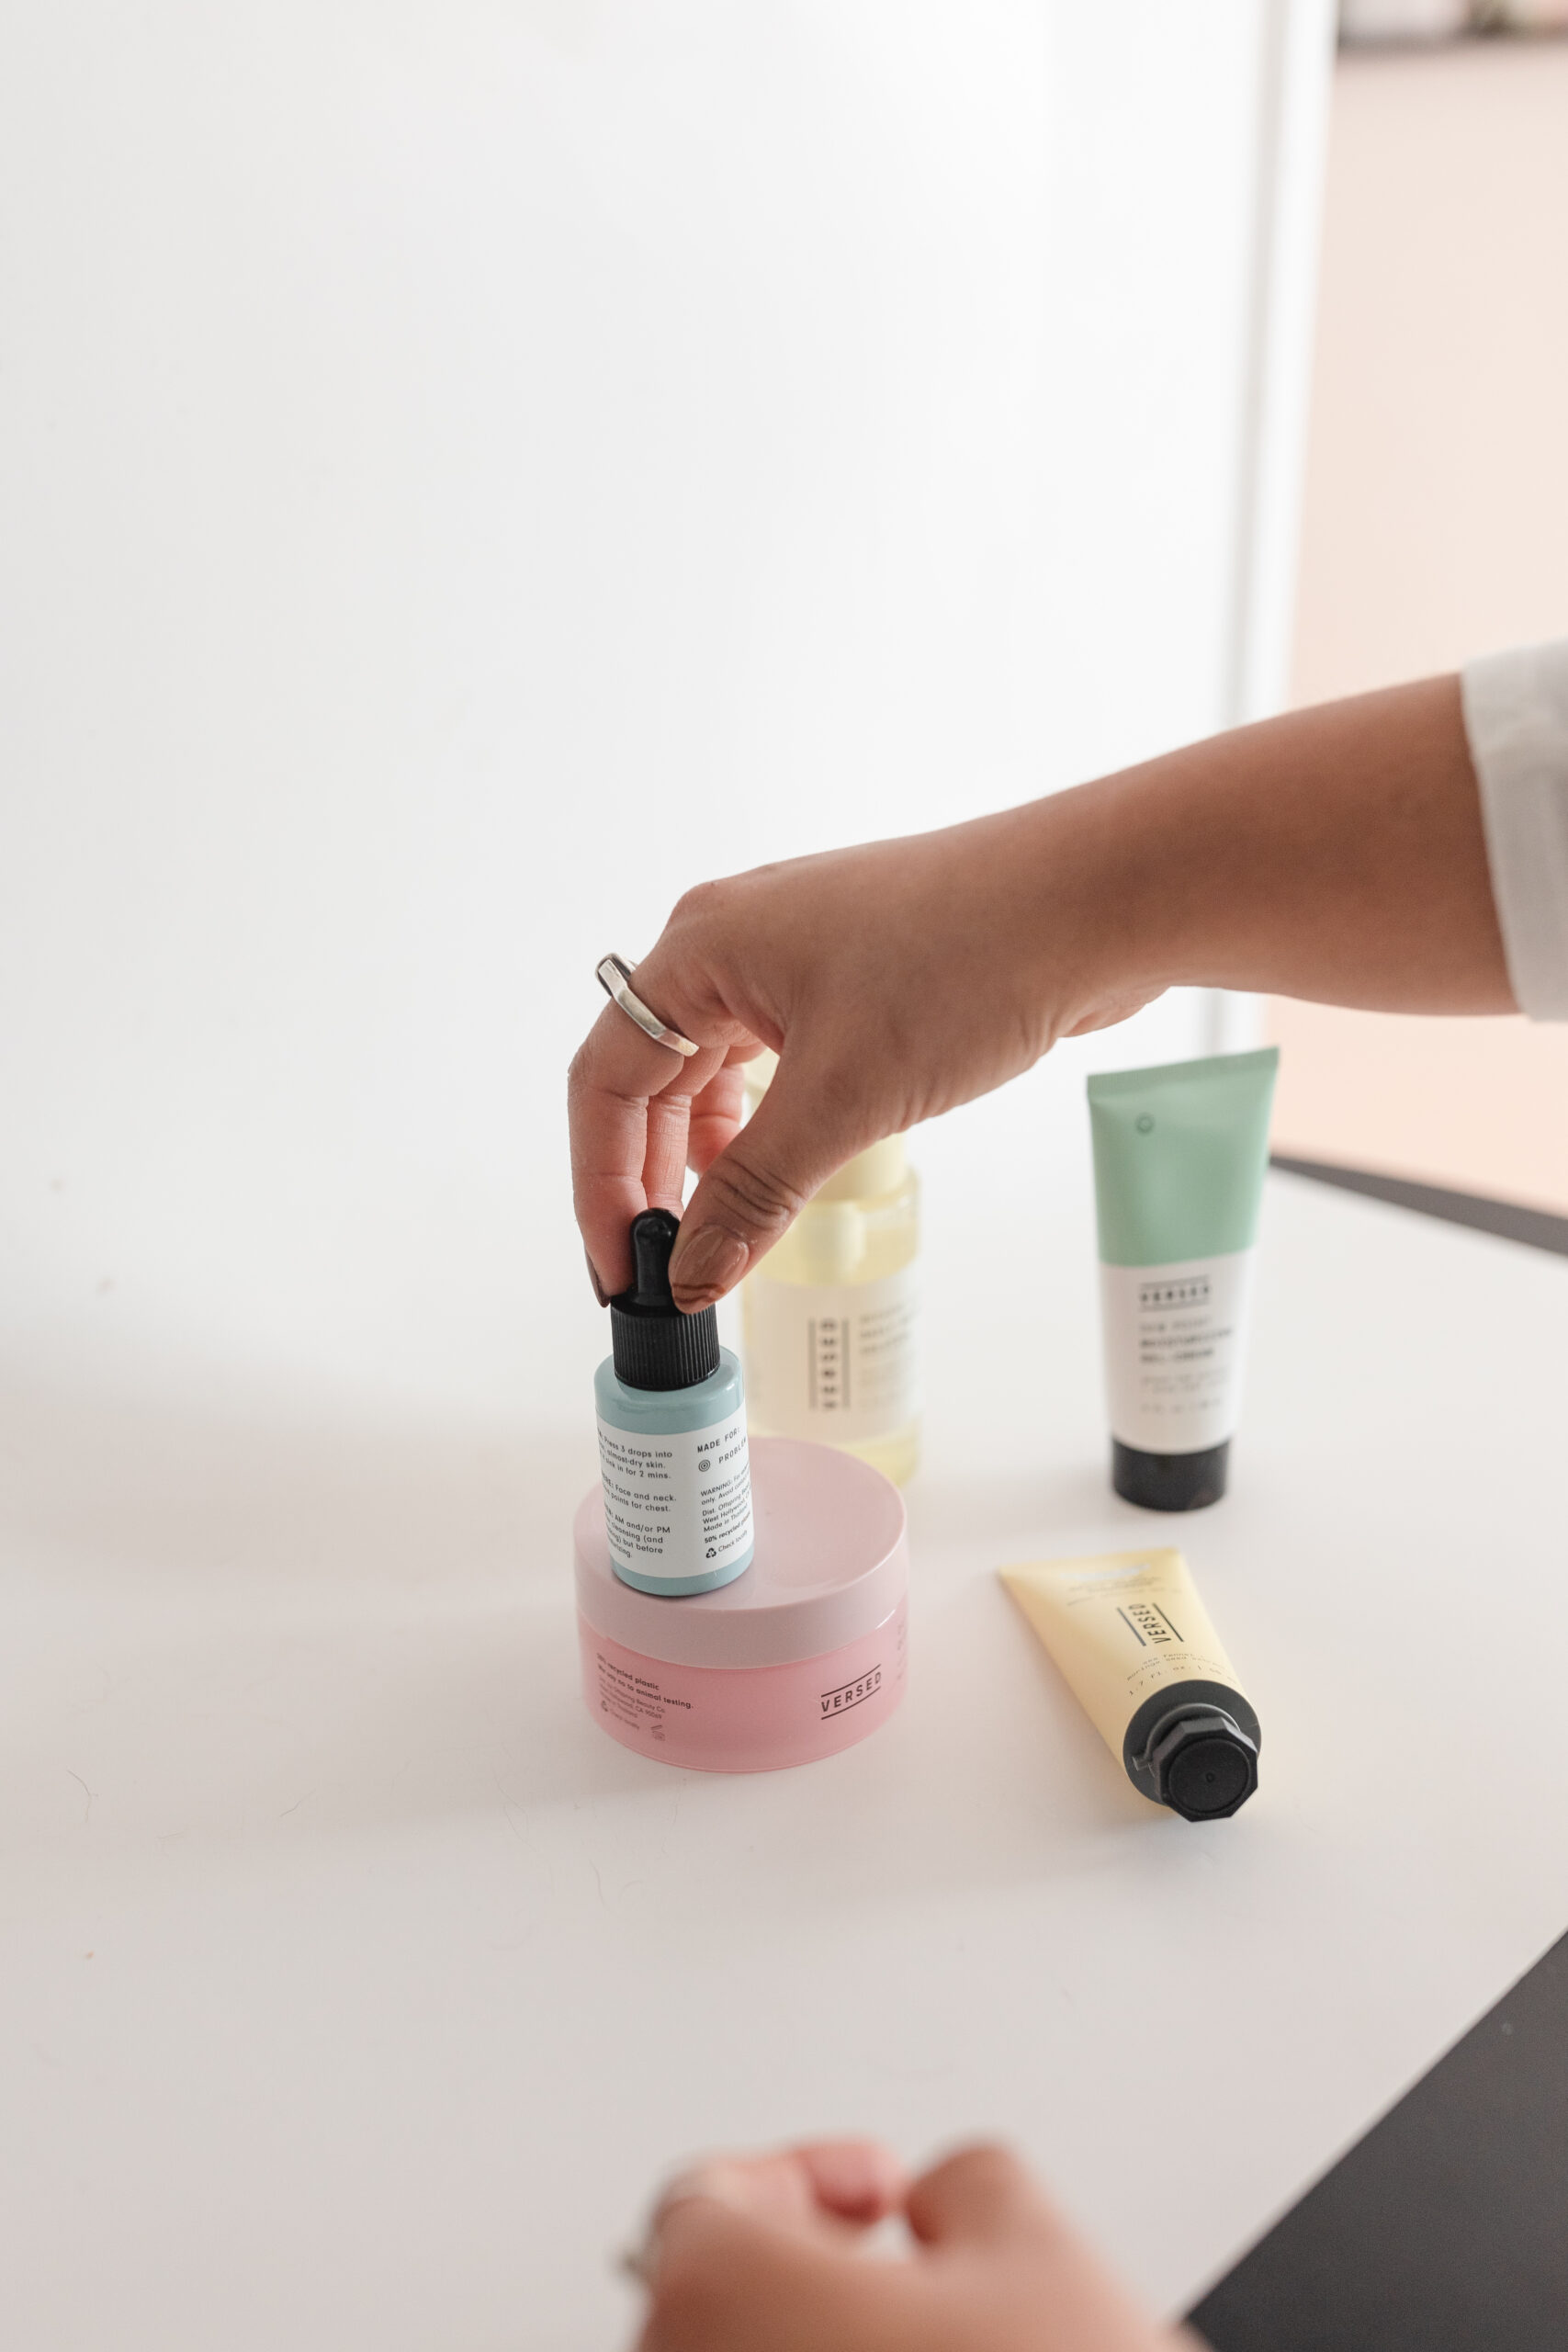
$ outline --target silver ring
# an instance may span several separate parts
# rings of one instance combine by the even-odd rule
[[[628,985],[636,967],[614,953],[603,958],[596,967],[596,977],[608,996],[649,1038],[686,1057],[695,1055],[701,1048],[677,1030],[665,1025]]]

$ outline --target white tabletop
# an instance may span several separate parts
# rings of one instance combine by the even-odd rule
[[[1041,1304],[962,1263],[955,1224],[932,1271],[931,1453],[910,1496],[915,1577],[908,1701],[862,1748],[795,1773],[716,1780],[647,1764],[605,1739],[579,1701],[568,1566],[570,1509],[592,1475],[592,1436],[533,1442],[103,1399],[69,1389],[6,1401],[1,2143],[6,2165],[5,2339],[31,2352],[611,2352],[633,2314],[608,2259],[661,2166],[694,2147],[842,2127],[879,2131],[914,2157],[978,2130],[1020,2143],[1115,2257],[1160,2304],[1181,2306],[1568,1923],[1568,1758],[1563,1751],[1563,1343],[1568,1264],[1348,1196],[1272,1179],[1253,1375],[1229,1501],[1179,1523],[1132,1512],[1106,1490],[1087,1232]],[[1134,1794],[1029,1640],[993,1577],[998,1563],[1144,1541],[1181,1541],[1265,1724],[1261,1792],[1236,1820],[1194,1828]]]

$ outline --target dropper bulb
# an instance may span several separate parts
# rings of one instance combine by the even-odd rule
[[[634,1300],[638,1306],[675,1311],[669,1274],[670,1258],[679,1228],[679,1220],[666,1209],[650,1209],[639,1214],[632,1222],[630,1235],[636,1268]]]
[[[716,1314],[711,1306],[686,1316],[673,1301],[669,1276],[670,1256],[680,1228],[678,1218],[666,1209],[649,1209],[634,1217],[628,1229],[636,1271],[631,1287],[610,1300],[613,1359],[616,1376],[628,1386],[654,1390],[672,1390],[694,1386],[717,1371],[721,1358]]]

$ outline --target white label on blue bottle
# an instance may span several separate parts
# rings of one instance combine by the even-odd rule
[[[743,1407],[725,1420],[696,1430],[655,1434],[629,1431],[598,1419],[606,1531],[613,1560],[641,1577],[676,1581],[717,1573],[741,1560],[752,1546],[753,1535],[745,1413]]]
[[[1111,1432],[1124,1446],[1165,1455],[1206,1450],[1234,1435],[1238,1416],[1255,1251],[1248,1250],[1164,1266],[1100,1266],[1106,1376]]]

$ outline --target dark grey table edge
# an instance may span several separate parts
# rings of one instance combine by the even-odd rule
[[[1557,1254],[1568,1255],[1568,1216],[1506,1201],[1333,1163],[1273,1154],[1269,1165],[1276,1170],[1363,1195],[1390,1204]]]

